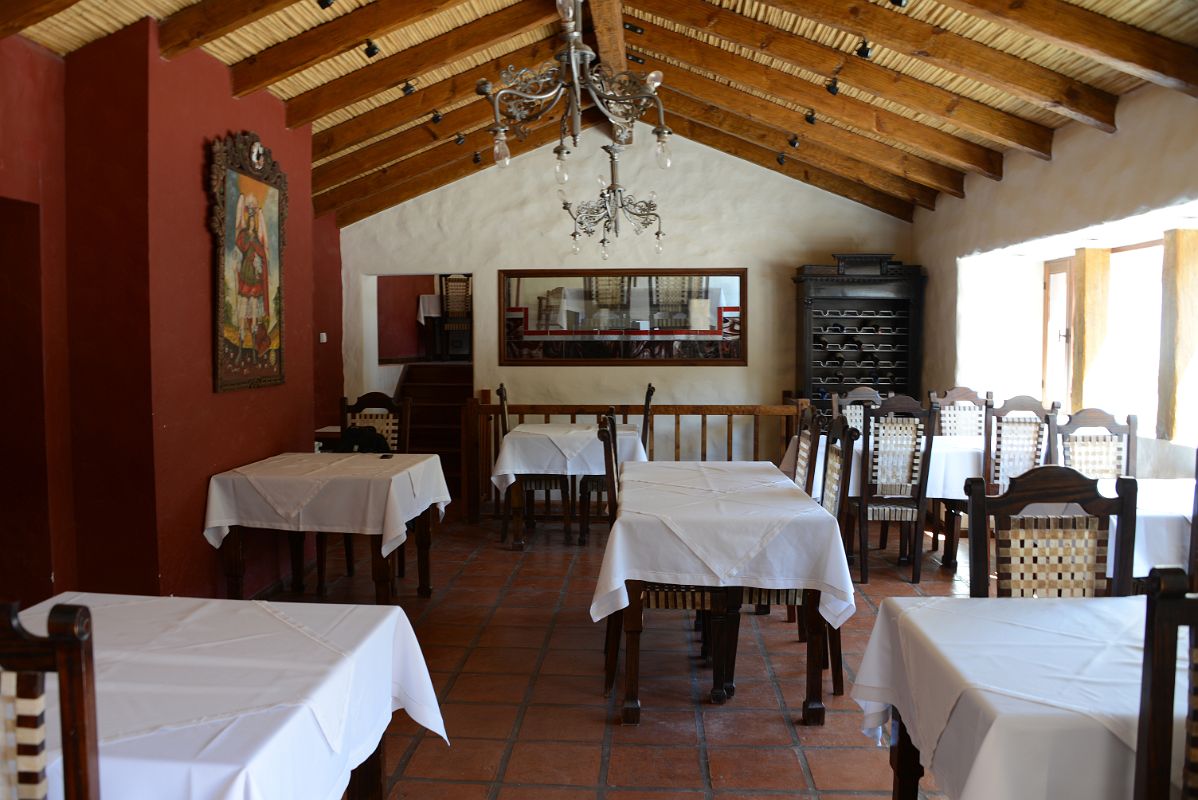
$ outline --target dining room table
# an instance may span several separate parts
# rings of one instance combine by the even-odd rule
[[[211,476],[209,483],[203,535],[212,546],[222,550],[229,596],[241,600],[245,567],[241,538],[244,530],[259,529],[290,531],[293,591],[303,592],[303,542],[305,532],[358,534],[377,537],[377,546],[371,547],[372,576],[376,589],[376,601],[382,604],[392,603],[394,573],[389,560],[396,549],[407,540],[409,523],[414,529],[417,551],[418,595],[431,597],[430,560],[432,509],[441,519],[451,499],[438,456],[426,454],[310,453],[284,453]]]
[[[572,478],[589,475],[604,475],[604,447],[598,436],[599,426],[594,423],[519,423],[504,436],[491,475],[492,484],[501,492],[506,492],[524,475],[558,475]],[[648,461],[648,457],[635,424],[619,424],[617,428],[617,451],[620,463]],[[513,542],[514,549],[523,549],[523,533],[516,532]],[[571,498],[562,498],[568,518]]]
[[[803,706],[803,723],[819,725],[825,720],[822,692],[824,621],[838,629],[855,611],[854,589],[837,520],[769,462],[635,462],[622,464],[619,491],[619,511],[607,542],[590,609],[591,619],[598,621],[622,612],[630,649],[643,624],[640,591],[629,592],[629,582],[719,588],[729,592],[726,614],[739,614],[738,601],[745,588],[802,591],[802,607],[807,620],[806,697]],[[639,721],[640,707],[637,657],[625,655],[626,679],[622,715],[626,722]],[[731,694],[718,671],[713,670],[713,697]]]
[[[20,612],[21,625],[35,635],[45,636],[49,611],[57,604],[83,605],[91,611],[101,797],[123,800],[339,800],[349,786],[351,798],[382,799],[385,781],[382,766],[382,743],[394,711],[402,709],[418,724],[448,741],[433,684],[411,624],[400,607],[269,602],[65,592]],[[63,768],[56,674],[47,675],[47,776],[52,799],[63,798]]]
[[[931,770],[938,789],[954,800],[1124,800],[1132,796],[1144,650],[1146,600],[1144,596],[1105,598],[992,598],[894,597],[883,600],[851,693],[863,712],[863,733],[891,749],[897,798],[914,800],[922,771]],[[1174,782],[1179,787],[1189,670],[1188,637],[1180,637],[1174,712]]]

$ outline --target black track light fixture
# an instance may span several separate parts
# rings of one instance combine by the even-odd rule
[[[325,10],[329,9],[333,4],[335,0],[317,0],[317,3],[320,9]]]
[[[408,96],[414,93],[416,90],[410,80],[405,82],[402,88],[402,92],[404,96]]]
[[[437,124],[441,122],[444,116],[437,110],[435,108],[432,112],[430,119],[433,124]]]
[[[793,148],[798,148],[800,140],[797,134],[792,134],[788,141],[789,145]]]
[[[873,47],[864,37],[855,52],[857,56],[863,59],[870,59],[873,54]]]
[[[839,91],[838,79],[834,77],[827,83],[825,87],[828,93],[832,95],[837,95]]]
[[[806,114],[804,118],[807,124],[813,125],[816,123],[817,119],[814,109],[809,109]]]
[[[466,140],[465,134],[458,132],[455,137],[454,141],[456,145],[460,146],[464,144]]]
[[[905,8],[908,6],[909,0],[890,0],[890,3],[895,6],[901,8]]]
[[[368,58],[373,58],[380,53],[380,47],[370,39],[367,39],[363,51],[364,55]]]
[[[781,166],[785,165],[786,160],[786,156],[783,152],[779,152],[776,157],[777,163]]]
[[[472,157],[472,161],[475,165],[480,164],[482,160],[480,152],[475,151]]]

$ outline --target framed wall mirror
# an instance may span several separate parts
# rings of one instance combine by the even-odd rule
[[[499,364],[511,366],[528,365],[666,364],[743,366],[747,364],[747,273],[746,269],[587,269],[499,271],[500,322]]]

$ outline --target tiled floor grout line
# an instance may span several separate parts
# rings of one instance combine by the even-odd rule
[[[714,796],[714,784],[711,772],[710,757],[706,736],[706,731],[703,715],[705,704],[702,699],[705,695],[703,690],[703,676],[706,666],[703,658],[691,656],[690,660],[691,672],[691,689],[692,697],[699,696],[701,701],[692,705],[695,719],[697,744],[699,751],[700,773],[704,782],[704,799],[711,800]],[[691,647],[695,645],[694,634],[698,633],[701,643],[702,631],[695,631],[694,619],[697,615],[697,611],[684,615],[685,627],[688,631]],[[710,686],[712,679],[708,678],[706,683]],[[708,689],[706,695],[710,697],[710,689]]]

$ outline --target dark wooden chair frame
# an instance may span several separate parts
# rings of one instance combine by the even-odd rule
[[[987,406],[984,425],[983,477],[987,482],[987,491],[998,492],[998,486],[990,480],[993,473],[995,421],[1016,412],[1027,412],[1038,416],[1047,428],[1047,445],[1045,453],[1041,458],[1040,465],[1056,464],[1057,417],[1061,404],[1057,401],[1052,402],[1050,408],[1046,410],[1040,401],[1030,396],[1024,395],[1008,398],[1001,407]]]
[[[578,541],[580,545],[586,544],[589,538],[591,514],[591,495],[595,494],[597,503],[600,496],[608,496],[608,526],[615,522],[615,501],[609,493],[606,474],[581,476],[579,480],[580,520],[580,530]],[[652,414],[651,408],[655,387],[649,382],[646,391],[640,429],[640,436],[642,447],[647,449],[648,438]],[[612,406],[607,413],[614,418],[615,410]]]
[[[1132,570],[1136,523],[1137,484],[1134,478],[1120,478],[1116,480],[1116,497],[1110,498],[1099,494],[1097,479],[1088,478],[1072,468],[1051,465],[1036,468],[1012,478],[1007,491],[998,495],[988,495],[984,478],[968,478],[965,483],[965,492],[968,498],[970,571],[970,597],[988,597],[990,582],[990,546],[989,521],[991,517],[1007,517],[1020,514],[1029,504],[1077,504],[1088,515],[1100,517],[1116,517],[1115,543],[1113,559],[1114,573],[1109,585],[1109,596],[1125,596],[1132,593]]]
[[[930,551],[936,551],[943,535],[942,567],[955,570],[957,563],[957,546],[959,530],[960,514],[965,513],[966,500],[935,498],[930,499],[933,524],[932,529],[933,534]],[[987,391],[983,397],[968,387],[957,386],[949,389],[939,396],[935,391],[929,391],[929,401],[940,405],[941,410],[934,423],[937,437],[943,435],[941,427],[941,417],[946,407],[968,402],[982,408],[983,429],[982,434],[985,441],[985,408],[993,406],[993,391]]]
[[[45,672],[57,674],[63,757],[64,797],[68,800],[99,800],[100,794],[98,740],[91,617],[89,609],[83,606],[58,604],[49,611],[47,637],[34,636],[24,629],[18,618],[18,603],[0,603],[0,668],[17,673],[18,694],[23,697],[36,697],[43,694]],[[26,750],[38,746],[17,744],[19,755],[37,755]]]
[[[1064,466],[1064,445],[1066,438],[1078,430],[1086,428],[1104,428],[1111,434],[1125,437],[1125,454],[1124,475],[1134,477],[1136,473],[1137,439],[1137,418],[1134,414],[1128,416],[1125,424],[1118,423],[1114,416],[1105,411],[1095,408],[1085,408],[1070,415],[1067,422],[1057,425],[1057,435],[1053,440],[1054,452],[1059,443],[1055,440],[1059,436],[1060,462]]]
[[[565,539],[567,544],[571,543],[572,531],[571,496],[571,477],[564,475],[538,474],[517,475],[516,481],[504,493],[500,542],[506,542],[509,534],[509,525],[513,509],[513,492],[522,492],[523,502],[524,531],[532,531],[535,527],[534,516],[535,494],[537,490],[544,491],[546,510],[550,505],[550,493],[555,488],[560,492]],[[500,414],[501,437],[505,437],[511,430],[506,387],[502,382],[496,391],[500,402]],[[525,542],[524,532],[513,535],[512,550],[523,550]]]
[[[1189,559],[1188,570],[1191,580],[1192,591],[1198,592],[1198,453],[1196,453],[1195,466],[1195,477],[1196,481],[1194,503],[1191,516],[1191,530],[1189,548]]]
[[[814,487],[814,481],[815,469],[823,431],[821,424],[821,417],[815,406],[807,405],[802,409],[796,422],[796,435],[801,437],[804,431],[808,432],[811,442],[805,470],[806,478],[799,487],[810,496]],[[800,467],[798,459],[799,455],[796,447],[796,476]]]

